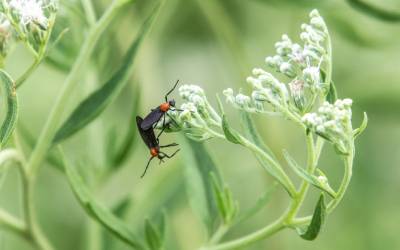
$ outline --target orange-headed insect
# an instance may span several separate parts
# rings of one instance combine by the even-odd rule
[[[163,120],[163,125],[161,130],[157,137],[157,140],[163,132],[166,127],[165,121],[166,123],[166,121],[165,117],[168,111],[171,110],[177,110],[175,107],[175,101],[174,99],[168,100],[168,95],[172,93],[175,89],[179,83],[179,79],[173,87],[165,96],[165,102],[161,104],[150,112],[143,120],[143,121],[139,127],[143,130],[147,130],[154,127],[162,118]]]
[[[150,154],[151,156],[141,177],[142,179],[146,173],[151,161],[156,157],[160,160],[160,164],[162,162],[164,158],[172,158],[180,149],[176,150],[172,155],[168,155],[165,153],[160,151],[160,148],[165,148],[169,147],[178,146],[178,144],[174,143],[166,145],[161,146],[160,147],[158,138],[155,137],[154,131],[152,126],[150,126],[150,128],[146,130],[142,129],[142,124],[144,120],[141,117],[137,116],[136,119],[137,126],[141,136],[144,142],[149,149],[150,150]]]

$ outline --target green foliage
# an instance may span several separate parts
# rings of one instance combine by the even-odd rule
[[[298,176],[309,183],[318,188],[324,191],[332,197],[335,198],[336,195],[333,189],[330,187],[326,178],[321,179],[314,175],[310,173],[309,173],[297,164],[297,163],[290,155],[287,151],[283,152],[285,158],[289,165]]]
[[[131,44],[118,70],[113,75],[101,88],[97,90],[84,100],[78,106],[67,119],[60,128],[54,137],[53,144],[57,144],[69,137],[83,128],[101,114],[105,109],[118,95],[130,78],[133,71],[133,65],[138,49],[149,30],[158,11],[154,11],[144,23],[135,40]]]
[[[315,240],[321,230],[321,228],[325,220],[326,214],[326,209],[324,196],[322,193],[316,205],[310,224],[305,231],[298,229],[299,234],[303,239],[311,241],[311,240]]]
[[[368,122],[368,117],[366,113],[364,112],[363,116],[363,120],[359,128],[355,129],[353,133],[354,134],[354,138],[357,138],[359,135],[363,133],[367,126]]]
[[[212,181],[210,177],[210,173],[214,174],[217,181],[219,178],[219,172],[214,162],[203,144],[187,139],[187,144],[191,150],[191,155],[187,155],[187,157],[184,171],[186,178],[186,186],[188,198],[192,208],[204,224],[210,234],[213,230],[214,226],[214,221],[218,215],[218,210],[214,198]]]
[[[212,180],[214,194],[217,206],[221,216],[224,223],[225,224],[229,224],[233,221],[237,214],[239,209],[239,204],[233,199],[231,191],[227,185],[223,184],[225,186],[221,186],[218,179],[215,175],[215,174],[211,172],[210,177]]]
[[[119,219],[110,211],[101,205],[94,199],[85,185],[83,181],[75,169],[70,165],[63,155],[63,162],[68,180],[73,191],[81,205],[89,215],[95,220],[101,224],[115,236],[121,240],[125,242],[135,248],[142,248],[141,245],[132,231],[123,221]]]
[[[4,70],[0,70],[0,75],[1,87],[4,98],[7,104],[7,110],[6,115],[0,129],[0,148],[4,147],[7,142],[12,134],[15,128],[17,122],[18,112],[18,105],[17,94],[15,88],[14,82],[12,79]]]

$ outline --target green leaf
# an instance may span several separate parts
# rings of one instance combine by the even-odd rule
[[[116,169],[117,168],[120,167],[128,157],[129,154],[134,144],[135,140],[137,136],[137,130],[136,126],[133,125],[136,124],[136,116],[138,112],[139,108],[140,100],[140,96],[141,96],[139,84],[136,84],[134,89],[133,92],[134,94],[133,99],[132,108],[130,112],[130,119],[127,133],[126,134],[122,143],[121,144],[113,154],[112,157],[112,163]]]
[[[221,189],[220,184],[218,180],[215,176],[214,173],[210,173],[210,176],[212,180],[214,194],[217,207],[223,219],[224,218],[225,219],[226,218],[228,213],[227,210],[227,202],[223,192]]]
[[[326,213],[326,207],[323,193],[321,193],[320,197],[316,206],[314,212],[311,222],[307,229],[307,230],[304,231],[300,229],[297,230],[299,234],[303,239],[311,241],[315,239],[317,239],[316,238],[320,232],[325,219]]]
[[[248,112],[242,111],[241,114],[241,119],[244,130],[246,134],[252,143],[253,143],[264,151],[274,159],[277,160],[276,156],[274,154],[270,148],[265,144],[255,125],[254,124],[253,120]]]
[[[8,141],[14,130],[17,122],[18,114],[18,104],[17,95],[14,82],[10,76],[3,70],[0,70],[0,79],[4,98],[7,104],[7,110],[5,118],[1,125],[0,132],[0,148],[4,147]]]
[[[277,161],[276,157],[275,156],[271,150],[265,145],[261,138],[262,138],[259,134],[249,114],[242,112],[242,122],[244,129],[248,136],[250,141],[260,148],[274,160]],[[282,175],[273,167],[272,167],[270,163],[262,157],[257,154],[254,154],[256,158],[264,169],[276,179],[283,186],[290,196],[294,195],[293,194],[290,187],[285,183],[288,183],[284,180]]]
[[[333,104],[338,98],[336,89],[335,85],[333,81],[332,80],[329,86],[329,90],[327,94],[326,99],[328,102]]]
[[[146,219],[145,224],[145,234],[147,243],[151,250],[158,250],[162,248],[162,240],[159,234],[152,224],[149,219]]]
[[[326,179],[326,182],[322,182],[318,177],[313,175],[309,173],[301,167],[298,164],[289,154],[288,152],[284,150],[283,154],[290,167],[291,167],[298,176],[312,185],[321,190],[324,191],[333,198],[337,197],[336,196],[336,193],[334,191],[329,185]]]
[[[66,174],[68,178],[69,183],[76,197],[89,216],[98,222],[106,229],[116,237],[126,243],[132,246],[132,247],[141,249],[143,248],[140,243],[136,238],[134,234],[127,225],[110,211],[101,205],[93,198],[88,189],[85,185],[82,179],[74,168],[70,165],[64,155],[63,157],[63,162]]]
[[[367,126],[368,122],[368,117],[365,111],[364,113],[363,120],[359,128],[355,129],[353,133],[354,134],[354,138],[357,138],[359,135],[363,133]]]
[[[222,128],[225,136],[227,140],[235,144],[241,144],[241,138],[238,132],[231,128],[230,125],[229,125],[225,114],[223,114],[222,117]]]
[[[233,199],[231,189],[230,191],[229,187],[216,177],[214,173],[210,173],[210,177],[212,180],[214,194],[217,207],[225,224],[229,224],[237,214],[238,210],[238,203]],[[220,186],[224,185],[223,188]]]
[[[128,81],[132,74],[133,70],[134,60],[136,57],[137,52],[143,40],[155,18],[157,11],[153,11],[151,15],[147,19],[142,26],[137,37],[130,46],[119,68],[107,82],[78,105],[72,113],[62,125],[56,134],[53,140],[53,144],[59,143],[83,128],[91,122],[102,113],[105,109],[118,95]]]
[[[218,95],[216,95],[218,106],[220,111],[222,115],[222,128],[225,136],[227,140],[235,144],[241,144],[241,140],[240,136],[238,132],[231,128],[228,122],[225,114],[224,111],[222,103]]]
[[[192,149],[192,154],[186,154],[185,167],[185,177],[187,193],[189,200],[189,202],[193,210],[199,218],[204,224],[209,234],[211,234],[213,230],[215,221],[218,216],[218,209],[214,199],[212,179],[210,177],[210,173],[214,173],[217,178],[220,179],[219,172],[211,157],[202,143],[196,142],[187,138],[186,140],[188,147]]]
[[[363,0],[347,0],[348,3],[354,8],[364,13],[365,14],[381,20],[383,21],[392,22],[400,22],[400,12],[395,12],[391,10],[386,10],[382,8],[375,6],[372,5],[368,3]]]

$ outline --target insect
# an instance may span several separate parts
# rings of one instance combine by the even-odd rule
[[[143,130],[147,130],[154,127],[152,126],[156,124],[162,119],[163,119],[163,124],[162,128],[157,137],[157,140],[163,132],[166,127],[166,121],[165,116],[168,115],[167,112],[172,109],[170,108],[174,108],[174,110],[179,110],[175,108],[175,101],[174,99],[168,100],[168,95],[172,93],[175,89],[179,83],[179,79],[177,81],[173,87],[165,96],[165,102],[160,105],[156,108],[151,110],[151,112],[144,118],[142,124],[141,122],[140,128]]]
[[[180,149],[176,150],[172,155],[169,155],[159,150],[163,148],[178,146],[178,144],[176,143],[161,146],[160,147],[158,138],[156,138],[153,127],[151,126],[147,129],[146,130],[142,128],[143,121],[144,121],[140,116],[136,116],[136,121],[138,129],[142,138],[144,142],[147,146],[149,148],[151,157],[150,158],[142,175],[141,176],[142,179],[146,173],[149,166],[152,160],[157,157],[160,161],[160,163],[165,161],[162,160],[165,158],[171,158],[178,153]]]

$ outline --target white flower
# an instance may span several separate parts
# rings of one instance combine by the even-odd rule
[[[37,0],[10,0],[9,5],[10,9],[18,15],[23,25],[26,26],[33,23],[39,25],[42,29],[47,29],[48,23],[48,18],[45,16],[44,11],[45,6],[44,5],[43,1]]]
[[[329,140],[337,146],[341,152],[347,152],[348,149],[346,145],[351,140],[352,134],[352,128],[351,121],[352,113],[351,109],[352,101],[351,99],[344,99],[342,100],[337,100],[333,105],[325,101],[319,109],[317,113],[309,113],[305,114],[302,118],[303,123],[310,129],[316,132],[320,135]]]
[[[12,29],[11,25],[9,21],[4,14],[0,13],[0,61],[1,59],[0,63],[2,63],[1,61],[7,56],[9,48],[10,41],[12,36]]]

